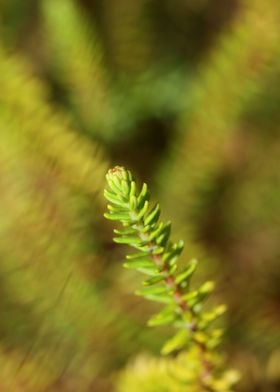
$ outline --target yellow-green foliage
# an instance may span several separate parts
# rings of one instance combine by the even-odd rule
[[[232,383],[237,379],[234,372],[224,372],[225,364],[240,369],[242,375],[237,391],[279,391],[279,278],[280,195],[279,182],[280,64],[279,60],[280,8],[278,0],[229,0],[225,2],[169,0],[159,1],[133,0],[1,0],[0,5],[0,326],[0,392],[88,391],[151,392],[202,391],[197,382],[202,373],[200,356],[180,328],[164,347],[163,354],[175,349],[173,356],[157,357],[163,342],[171,336],[172,327],[146,328],[145,321],[160,310],[158,305],[133,295],[133,291],[139,284],[138,274],[122,268],[120,261],[124,255],[121,247],[111,244],[109,223],[102,219],[104,201],[99,199],[109,159],[131,167],[140,178],[154,186],[160,181],[158,198],[166,216],[174,222],[174,237],[186,240],[186,256],[177,264],[180,272],[193,256],[200,260],[199,269],[191,281],[194,288],[200,287],[204,279],[215,279],[217,286],[203,313],[216,303],[227,302],[228,311],[223,319],[227,331],[222,348],[228,360],[213,353],[209,359],[214,368],[208,387],[218,391],[228,390],[224,382]],[[152,322],[163,322],[165,314],[160,313]],[[120,370],[117,386],[113,386],[113,378]],[[210,330],[220,333],[214,324]]]
[[[112,128],[113,114],[111,106],[108,82],[108,78],[103,58],[101,43],[89,20],[74,0],[62,0],[58,2],[55,0],[44,0],[42,9],[45,22],[45,29],[42,33],[47,35],[49,39],[48,43],[50,54],[52,60],[51,64],[55,67],[55,73],[58,80],[68,89],[70,96],[70,100],[76,111],[76,115],[82,122],[88,132],[105,137],[107,132],[112,133]]]
[[[198,374],[201,370],[201,364],[198,351],[194,348],[188,352],[181,354],[175,358],[153,358],[146,356],[142,356],[138,358],[123,371],[119,378],[117,392],[128,392],[132,391],[139,392],[186,392],[201,392],[203,387],[196,382]],[[218,379],[212,380],[211,387],[209,384],[209,391],[213,390],[221,392],[230,392],[230,386],[238,381],[238,376],[236,372],[232,370],[225,371]]]
[[[85,132],[96,139],[108,141],[116,140],[128,133],[133,133],[133,127],[154,112],[167,113],[178,112],[181,107],[179,97],[179,81],[185,78],[181,70],[171,70],[161,65],[156,66],[151,60],[151,34],[146,17],[146,9],[148,4],[144,1],[130,2],[126,0],[105,2],[104,9],[104,21],[110,41],[108,51],[93,26],[93,21],[88,18],[85,11],[78,5],[76,0],[62,0],[58,3],[54,0],[43,0],[41,7],[42,17],[44,21],[42,35],[48,37],[47,46],[47,67],[52,76],[61,88],[67,91],[67,101],[63,103],[71,109],[71,114],[82,127]],[[112,66],[118,67],[119,73],[112,72]]]
[[[87,185],[84,179],[89,169],[96,181],[84,190],[92,193],[97,190],[104,164],[98,157],[91,153],[88,144],[81,141],[79,151],[79,140],[67,126],[63,117],[55,114],[47,103],[42,86],[30,76],[19,60],[4,54],[2,49],[0,61],[2,95],[0,101],[1,122],[0,142],[1,158],[0,172],[1,200],[0,204],[1,224],[1,240],[0,244],[1,262],[1,325],[2,349],[5,360],[1,366],[1,378],[7,386],[3,391],[12,391],[16,384],[23,391],[42,391],[63,376],[64,371],[76,372],[78,377],[83,377],[85,386],[91,380],[96,360],[92,354],[88,354],[89,342],[93,339],[91,325],[97,314],[96,310],[100,308],[100,302],[93,286],[84,275],[83,266],[87,258],[94,259],[93,248],[90,253],[85,251],[90,239],[85,236],[89,221],[79,218],[82,200],[76,197],[72,187]],[[86,366],[78,370],[80,361],[86,361],[91,367],[91,371]]]
[[[246,107],[259,91],[264,77],[270,70],[269,66],[278,54],[279,30],[279,4],[273,0],[264,3],[258,0],[241,1],[240,8],[231,25],[226,32],[222,33],[218,41],[208,54],[208,58],[198,70],[192,91],[186,91],[194,97],[191,112],[184,113],[178,124],[179,134],[174,145],[171,162],[164,167],[162,183],[168,191],[162,205],[170,214],[174,213],[173,200],[180,201],[176,207],[176,217],[180,226],[184,227],[184,233],[188,236],[192,236],[195,229],[193,215],[203,210],[202,202],[208,198],[200,196],[210,191],[213,183],[227,161],[227,157],[231,155],[230,146],[234,144],[234,139],[240,130],[240,118]],[[170,185],[166,187],[167,177]]]
[[[123,77],[125,77],[129,74],[139,74],[146,72],[154,59],[153,52],[153,39],[151,25],[148,15],[147,9],[150,3],[145,0],[132,1],[126,0],[104,0],[105,19],[111,45],[110,50],[111,59],[117,66]]]
[[[0,78],[2,93],[0,100],[1,120],[7,123],[14,131],[6,132],[7,136],[17,138],[18,143],[22,144],[36,154],[42,154],[54,166],[59,170],[59,174],[68,182],[84,189],[88,194],[93,194],[100,188],[106,168],[106,162],[102,157],[100,149],[94,144],[80,136],[70,127],[67,117],[52,109],[47,100],[47,92],[44,86],[32,76],[27,66],[17,56],[8,56],[0,47]],[[1,137],[6,137],[5,133],[1,133]]]
[[[56,113],[48,103],[44,88],[28,71],[27,65],[23,65],[19,57],[10,57],[1,49],[0,62],[2,95],[0,101],[0,213],[1,217],[0,232],[0,259],[1,323],[0,327],[1,341],[1,360],[0,383],[2,392],[18,390],[32,392],[44,391],[57,383],[79,382],[77,388],[82,391],[87,388],[109,358],[109,354],[102,360],[98,351],[91,348],[100,340],[108,328],[115,337],[110,347],[123,346],[126,336],[119,323],[117,334],[111,327],[111,321],[120,317],[121,309],[112,309],[108,315],[102,311],[106,302],[87,271],[94,265],[96,256],[94,233],[90,229],[90,211],[94,211],[86,196],[92,196],[99,190],[106,163],[96,151],[96,147],[76,134],[62,114]],[[128,324],[124,315],[122,325]],[[103,258],[98,257],[99,267]],[[88,215],[82,213],[84,209],[88,211]]]

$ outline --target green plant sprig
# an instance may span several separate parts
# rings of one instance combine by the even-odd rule
[[[175,243],[170,240],[171,228],[171,222],[164,223],[159,222],[160,208],[158,203],[150,207],[148,187],[144,182],[141,191],[137,192],[136,184],[131,172],[122,167],[117,166],[109,171],[106,177],[109,188],[104,191],[105,198],[109,201],[108,212],[104,214],[107,219],[120,221],[124,227],[113,231],[118,236],[113,239],[116,243],[128,245],[136,249],[137,253],[127,254],[124,266],[128,268],[135,269],[149,276],[143,283],[143,288],[137,290],[136,294],[164,304],[164,309],[149,320],[148,325],[153,326],[168,324],[174,325],[180,331],[165,344],[162,350],[162,354],[168,354],[174,351],[179,351],[191,344],[197,347],[201,361],[201,373],[198,380],[205,390],[214,390],[210,386],[214,364],[209,353],[219,344],[222,330],[210,328],[212,324],[225,310],[225,305],[220,305],[209,311],[202,311],[204,303],[214,289],[214,283],[210,281],[204,283],[199,289],[192,290],[190,286],[191,278],[197,267],[197,260],[191,260],[184,269],[179,269],[177,260],[184,248],[183,240]]]

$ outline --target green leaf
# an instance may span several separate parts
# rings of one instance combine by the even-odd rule
[[[186,302],[187,300],[188,306],[192,308],[198,301],[198,297],[199,293],[198,290],[193,290],[182,296],[184,297],[182,297]]]
[[[151,246],[148,244],[147,246],[147,240],[145,243],[143,242],[145,244],[138,246],[139,245],[135,246],[136,248],[137,249],[143,252],[147,253],[151,253]]]
[[[176,315],[173,307],[168,306],[168,307],[165,308],[160,312],[150,318],[147,325],[152,327],[161,325],[168,324],[172,323],[176,317]]]
[[[188,305],[192,308],[193,308],[209,297],[214,288],[214,283],[211,281],[207,281],[197,290],[192,291],[187,293],[188,294],[183,295],[183,299],[187,301]]]
[[[165,355],[169,354],[174,351],[176,351],[182,349],[189,341],[191,336],[190,331],[186,330],[181,330],[173,337],[166,342],[163,347],[161,351],[162,354]]]
[[[129,201],[129,205],[131,210],[136,210],[137,206],[137,199],[135,195],[134,195],[130,197]]]
[[[126,227],[128,228],[119,229],[115,229],[113,230],[115,234],[122,235],[135,234],[136,232],[136,230],[132,227]]]
[[[163,293],[167,293],[168,287],[167,289],[166,285],[162,285],[158,286],[149,286],[136,290],[135,294],[141,296],[146,296],[152,294],[150,295],[156,294],[154,295],[159,295]]]
[[[135,181],[132,181],[130,185],[130,189],[129,198],[132,198],[130,197],[135,196],[136,190],[136,185]]]
[[[123,222],[129,222],[129,218],[127,214],[121,214],[109,212],[110,213],[104,213],[104,217],[110,220],[117,220]]]
[[[130,262],[140,262],[138,263],[144,262],[149,263],[154,266],[156,266],[156,265],[152,259],[150,258],[148,257],[150,256],[142,255],[144,256],[140,256],[136,258],[129,260],[127,261]]]
[[[143,273],[152,277],[154,277],[158,276],[159,272],[159,271],[155,266],[152,268],[141,267],[137,268],[138,271]]]
[[[221,342],[221,340],[223,336],[223,330],[219,328],[216,328],[210,331],[207,341],[207,346],[209,349],[213,349],[217,347]]]
[[[136,253],[133,253],[126,255],[126,257],[129,261],[130,260],[142,258],[148,258],[149,256],[149,252],[140,252]]]
[[[111,176],[110,180],[109,181],[108,180],[109,184],[114,191],[115,189],[117,194],[119,193],[123,194],[121,193],[123,192],[121,183],[118,177],[116,176]]]
[[[226,306],[224,305],[219,305],[212,310],[208,312],[204,312],[201,316],[201,321],[200,319],[199,325],[201,329],[205,329],[219,317],[223,314],[224,314],[226,310]]]
[[[145,205],[143,204],[149,200],[148,188],[146,183],[143,183],[142,188],[139,195],[137,199],[137,203],[140,209],[141,208]]]
[[[155,229],[151,232],[150,238],[150,242],[151,241],[155,240],[158,245],[163,245],[165,241],[164,240],[169,238],[171,226],[171,222],[167,222],[166,224],[161,223],[157,225],[156,225]]]
[[[161,235],[160,235],[156,238],[156,242],[158,245],[165,246],[169,238],[170,233],[168,229],[169,228],[166,228]]]
[[[184,243],[185,242],[181,241],[178,243],[172,244],[171,246],[165,254],[164,254],[163,258],[164,262],[165,262],[172,266],[173,265],[175,264],[184,247]]]
[[[107,205],[108,210],[113,213],[122,214],[128,214],[128,210],[127,208],[123,208],[118,206],[113,206],[109,204],[110,205]]]
[[[163,253],[165,249],[164,247],[160,246],[156,246],[152,248],[152,254],[157,255],[159,255]]]
[[[148,225],[146,226],[141,226],[141,229],[138,229],[142,232],[140,233],[145,233],[145,234],[150,232],[150,231],[152,227],[153,226]]]
[[[144,203],[144,204],[139,213],[137,216],[137,219],[138,221],[142,219],[145,214],[147,213],[149,205],[149,202],[146,200]]]
[[[165,277],[163,274],[159,274],[158,276],[148,279],[142,283],[145,284],[143,285],[148,286],[153,285],[162,281]]]
[[[111,178],[111,177],[107,175],[106,178],[109,186],[113,192],[114,194],[119,195],[120,195],[120,189]]]
[[[104,195],[107,200],[112,203],[118,206],[123,208],[127,208],[127,203],[126,203],[113,193],[105,189],[104,191]]]
[[[125,194],[129,194],[130,188],[129,184],[126,180],[122,180],[121,183],[122,192]]]
[[[160,213],[160,207],[158,203],[157,203],[148,214],[148,215],[144,220],[144,225],[148,225],[154,223],[158,220]]]
[[[191,260],[185,270],[177,275],[175,281],[178,284],[182,284],[183,282],[188,280],[192,275],[195,271],[197,266],[197,261],[195,260]]]
[[[205,344],[207,342],[208,338],[208,337],[205,333],[201,331],[198,331],[193,334],[193,336],[195,341],[201,343],[201,344]]]
[[[209,297],[209,296],[213,291],[215,287],[215,285],[213,281],[207,281],[200,287],[198,291],[199,299],[199,300],[203,300]]]
[[[158,302],[167,304],[171,304],[173,303],[173,299],[171,295],[165,294],[149,294],[145,295],[145,298]]]
[[[144,268],[157,273],[158,275],[158,269],[154,264],[154,263],[148,260],[130,260],[132,261],[127,261],[123,264],[125,268],[133,269]]]
[[[114,242],[121,244],[125,244],[133,246],[137,246],[142,244],[145,243],[142,239],[137,236],[124,236],[120,237],[115,237],[113,238]]]
[[[158,224],[151,227],[150,228],[150,235],[149,240],[152,241],[159,235],[160,235],[160,234],[164,228],[164,224],[162,222]]]
[[[214,308],[213,310],[218,317],[224,314],[227,310],[227,306],[223,304],[221,305],[220,305]]]

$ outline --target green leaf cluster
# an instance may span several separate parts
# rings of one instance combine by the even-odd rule
[[[212,377],[214,364],[209,353],[221,342],[222,330],[215,328],[211,328],[214,321],[223,314],[226,309],[224,305],[217,306],[210,310],[204,310],[204,304],[214,289],[214,283],[209,280],[196,289],[191,288],[191,279],[197,267],[197,260],[192,260],[183,268],[179,268],[177,261],[183,250],[184,246],[183,240],[175,243],[170,239],[171,229],[171,223],[160,222],[160,207],[158,203],[151,206],[147,184],[143,184],[139,191],[131,172],[122,167],[117,166],[109,171],[107,177],[108,188],[104,192],[105,198],[109,201],[108,210],[105,214],[106,218],[115,221],[120,221],[124,227],[113,231],[118,235],[114,239],[115,243],[126,244],[137,250],[127,255],[124,267],[134,269],[149,276],[144,282],[142,288],[137,290],[136,294],[163,304],[163,309],[149,320],[148,325],[154,326],[170,324],[177,328],[178,332],[163,346],[162,353],[167,354],[180,351],[187,348],[196,347],[200,354],[203,369],[198,376],[199,382],[207,389],[206,385]]]
[[[126,369],[120,376],[118,385],[117,392],[128,392],[132,391],[139,392],[201,392],[203,387],[197,382],[197,378],[201,369],[200,357],[197,349],[193,348],[187,352],[183,352],[175,358],[168,357],[156,358],[141,355],[134,361],[130,363]],[[229,387],[238,380],[238,375],[236,371],[229,369],[212,378],[208,383],[206,390],[220,392],[228,392],[232,389]],[[218,365],[218,359],[213,357],[213,361]]]

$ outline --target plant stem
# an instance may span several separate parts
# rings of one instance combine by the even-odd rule
[[[185,314],[190,313],[192,317],[192,321],[188,328],[190,328],[193,333],[197,331],[198,327],[197,326],[196,314],[193,310],[184,299],[182,289],[179,284],[176,283],[175,277],[168,268],[168,264],[163,260],[162,255],[153,253],[153,250],[159,246],[154,241],[150,241],[147,245],[149,249],[151,257],[154,262],[159,269],[166,274],[164,281],[168,288],[172,289],[174,300],[181,310],[182,315]],[[208,350],[206,345],[202,342],[198,341],[192,333],[191,337],[195,346],[199,349],[201,361],[202,368],[203,368],[202,372],[200,376],[200,382],[203,388],[208,391],[213,391],[207,384],[207,380],[211,377],[212,367],[210,363],[207,358],[207,354]],[[137,231],[139,238],[144,240],[146,234],[141,231],[145,227],[143,217],[138,222],[133,224],[134,227]],[[131,211],[134,216],[140,212],[136,210]]]

